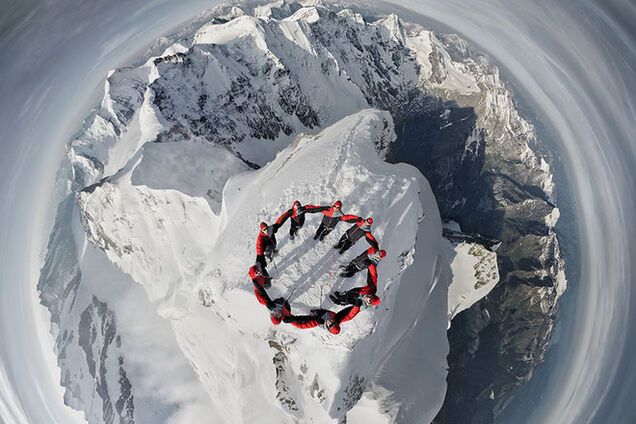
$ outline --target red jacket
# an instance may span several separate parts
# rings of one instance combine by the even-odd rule
[[[377,270],[376,265],[372,264],[368,268],[367,285],[350,289],[347,293],[354,293],[361,298],[364,296],[375,296],[377,292]]]
[[[368,256],[374,254],[379,251],[379,249],[373,246],[369,247],[364,253],[365,254]]]
[[[363,270],[369,267],[370,265],[376,263],[369,257],[379,251],[376,247],[372,246],[352,260],[350,262],[348,266],[352,265],[359,270]]]
[[[335,313],[334,321],[338,324],[351,320],[360,312],[360,306],[350,306],[340,311],[336,314]]]
[[[375,295],[377,291],[377,287],[376,287],[372,285],[364,285],[366,286],[357,287],[349,290],[349,292],[352,292],[357,294],[361,296],[368,295]]]
[[[371,264],[368,268],[367,282],[367,286],[373,286],[376,291],[377,289],[377,284],[378,276],[377,267],[375,264]]]
[[[276,243],[272,233],[271,236],[269,230],[267,235],[259,231],[256,242],[256,252],[257,256],[264,256],[266,249],[270,246],[275,247]]]
[[[257,299],[259,303],[267,306],[271,304],[272,302],[264,287],[268,279],[269,278],[261,274],[262,275],[257,275],[258,267],[254,264],[249,270],[248,274],[252,281],[254,286],[254,292]]]
[[[249,268],[249,270],[248,274],[254,284],[256,284],[260,286],[262,286],[267,282],[268,278],[265,276],[261,274],[262,275],[257,275],[257,267],[258,266],[254,265]]]

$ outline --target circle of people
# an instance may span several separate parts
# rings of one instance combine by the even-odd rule
[[[379,249],[379,245],[371,230],[373,219],[342,213],[342,201],[337,200],[330,206],[302,205],[297,199],[290,209],[281,214],[272,226],[262,221],[256,243],[256,262],[249,270],[248,274],[252,281],[257,300],[269,310],[272,323],[278,326],[282,321],[301,329],[306,329],[321,326],[333,334],[339,334],[341,324],[354,318],[363,307],[378,306],[381,300],[377,295],[378,264],[386,255],[385,251]],[[289,218],[290,222],[289,236],[291,240],[295,239],[299,229],[303,227],[306,213],[323,213],[322,221],[312,239],[323,242],[325,237],[334,230],[338,223],[345,222],[353,224],[340,238],[333,248],[342,254],[364,237],[371,246],[347,264],[341,266],[340,277],[351,278],[360,271],[367,270],[367,285],[360,287],[356,287],[346,291],[335,291],[329,295],[333,303],[346,307],[336,312],[325,309],[311,309],[308,315],[293,315],[288,300],[292,293],[285,299],[281,297],[272,300],[266,290],[271,287],[271,278],[267,270],[268,260],[270,264],[277,252],[276,233]]]

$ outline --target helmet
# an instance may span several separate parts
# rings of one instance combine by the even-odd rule
[[[380,305],[381,301],[379,297],[375,295],[374,294],[371,298],[370,303],[372,306],[376,306]]]
[[[265,222],[261,222],[260,225],[260,229],[261,231],[266,230],[267,230],[268,226]]]
[[[341,208],[342,206],[342,202],[339,200],[335,201],[332,205],[332,207],[337,208]]]
[[[367,219],[365,220],[367,224],[371,225],[375,222],[374,221],[372,217],[367,217],[369,218],[365,218]]]
[[[378,253],[380,258],[384,258],[386,255],[386,251],[384,250],[380,250]]]
[[[301,207],[301,203],[297,200],[296,199],[293,203],[292,207],[295,209],[297,209]]]

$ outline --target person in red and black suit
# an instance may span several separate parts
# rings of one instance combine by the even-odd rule
[[[276,247],[277,243],[275,235],[277,229],[274,225],[268,226],[265,222],[261,222],[258,236],[256,242],[256,261],[261,267],[261,271],[266,277],[270,277],[265,267],[267,266],[266,257],[271,261],[273,256],[276,252]]]
[[[303,227],[305,220],[305,213],[314,213],[323,212],[329,210],[330,206],[303,205],[297,200],[293,202],[292,208],[280,215],[274,224],[278,230],[281,226],[285,223],[287,219],[290,219],[290,228],[289,235],[290,239],[294,239],[298,230]]]
[[[367,284],[364,286],[351,289],[345,292],[337,291],[329,295],[329,297],[335,304],[344,305],[355,305],[376,306],[380,305],[380,298],[376,295],[377,291],[377,279],[378,277],[375,265],[371,265],[368,267],[367,280]]]
[[[338,200],[333,203],[331,207],[322,212],[324,216],[314,236],[314,240],[323,240],[335,227],[340,221],[353,222],[361,218],[355,215],[347,215],[342,212],[342,202]]]
[[[349,228],[341,237],[338,243],[334,247],[335,249],[339,249],[339,253],[342,254],[356,243],[360,238],[365,237],[368,243],[375,249],[380,249],[377,241],[371,232],[371,227],[374,221],[371,217],[365,219],[357,217],[357,219],[349,222],[354,222],[354,225]]]
[[[283,321],[301,329],[313,328],[318,326],[322,326],[333,334],[339,334],[341,330],[340,325],[344,322],[351,320],[359,313],[361,304],[344,308],[336,313],[332,311],[323,309],[315,309],[310,311],[310,315],[300,316],[291,315],[283,319]]]
[[[378,250],[374,247],[370,247],[357,257],[352,260],[346,265],[341,266],[340,276],[346,278],[353,277],[356,273],[365,269],[369,269],[377,275],[377,266],[382,259],[386,256],[386,250]]]
[[[250,267],[248,274],[253,284],[254,288],[254,292],[259,303],[266,306],[270,311],[274,306],[273,302],[266,291],[271,285],[270,281],[271,277],[264,275],[261,269],[261,265],[257,263]]]

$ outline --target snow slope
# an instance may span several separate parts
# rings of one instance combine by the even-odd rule
[[[340,121],[316,135],[300,136],[264,168],[230,177],[223,191],[222,208],[218,214],[201,198],[170,189],[150,189],[139,176],[136,186],[130,182],[135,168],[80,193],[82,219],[89,240],[104,251],[110,260],[142,287],[158,314],[157,321],[170,322],[172,337],[209,395],[209,407],[205,416],[190,416],[190,422],[340,422],[366,390],[375,397],[382,393],[382,403],[393,416],[413,422],[430,421],[443,401],[445,380],[448,269],[441,256],[441,224],[435,201],[426,180],[411,166],[384,163],[384,145],[394,137],[390,114],[367,109]],[[265,309],[255,299],[245,271],[254,261],[254,242],[260,220],[271,222],[295,200],[325,204],[340,197],[346,212],[375,217],[374,233],[389,254],[380,266],[379,291],[384,303],[378,308],[361,312],[354,321],[344,324],[342,333],[336,337],[323,329],[301,330],[284,324],[274,328]],[[333,276],[341,261],[350,259],[365,247],[358,244],[341,259],[330,246],[347,227],[343,224],[322,244],[310,239],[320,217],[310,215],[297,241],[290,242],[281,228],[276,267],[269,266],[274,278],[271,296],[286,296],[296,287],[290,300],[294,312],[301,314],[316,306],[340,309],[325,298],[331,290],[364,284],[364,276],[343,280]],[[403,370],[405,353],[418,358],[418,366]],[[409,373],[409,384],[399,385],[403,371]],[[210,307],[202,306],[197,292],[203,293]],[[418,327],[418,337],[411,337],[412,328]],[[135,167],[145,166],[143,156]]]
[[[450,262],[453,278],[448,291],[448,307],[449,323],[460,312],[467,309],[489,293],[499,280],[497,261],[497,254],[487,249],[480,244],[463,241],[458,243],[453,243],[448,240],[444,240],[444,247]]]

